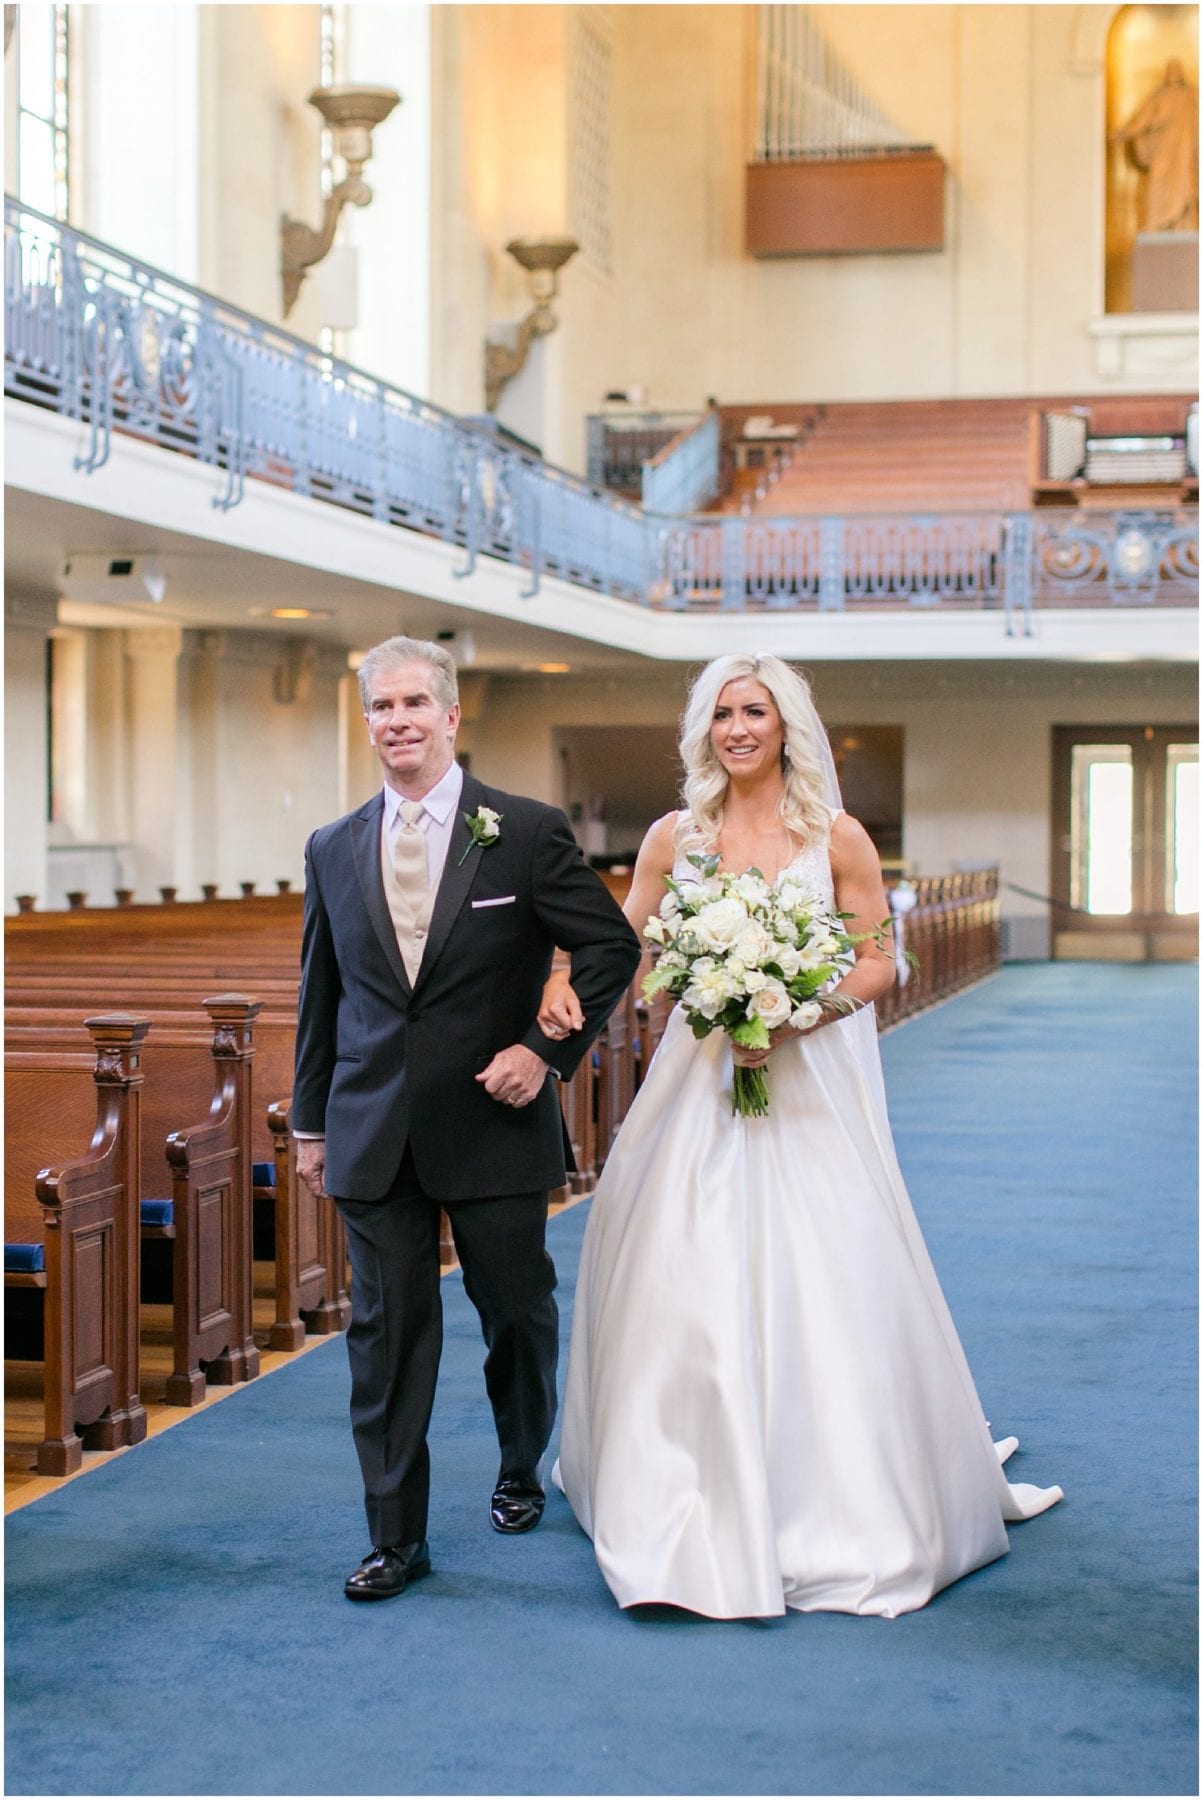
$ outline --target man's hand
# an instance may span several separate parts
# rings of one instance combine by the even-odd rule
[[[325,1140],[296,1139],[296,1158],[298,1175],[317,1198],[327,1196],[324,1184],[325,1152]]]
[[[541,1057],[524,1045],[515,1044],[497,1053],[486,1068],[475,1078],[493,1098],[504,1104],[519,1108],[526,1106],[537,1097],[549,1072],[548,1065]]]

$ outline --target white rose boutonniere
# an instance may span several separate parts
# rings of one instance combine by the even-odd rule
[[[457,866],[461,866],[471,849],[477,846],[486,847],[499,839],[501,815],[489,807],[483,805],[477,808],[475,815],[463,814],[470,833],[470,840],[459,860]]]

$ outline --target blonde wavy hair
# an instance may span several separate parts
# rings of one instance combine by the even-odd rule
[[[786,829],[808,846],[829,842],[831,819],[825,798],[825,773],[812,737],[812,722],[817,720],[806,679],[775,655],[728,655],[711,661],[693,681],[681,725],[679,749],[685,773],[681,796],[685,809],[677,822],[674,837],[675,850],[715,846],[721,827],[728,777],[711,744],[710,733],[719,695],[728,682],[749,677],[767,689],[777,709],[785,737],[782,758],[783,788],[777,811]]]

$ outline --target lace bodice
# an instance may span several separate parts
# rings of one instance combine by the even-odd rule
[[[776,879],[781,881],[787,878],[801,889],[804,894],[826,909],[833,910],[835,902],[834,886],[830,862],[829,847],[825,845],[810,845],[803,847],[791,861],[780,872]],[[678,854],[673,865],[673,878],[679,880],[686,879],[695,873],[684,852]],[[833,822],[838,815],[837,809],[830,809]]]

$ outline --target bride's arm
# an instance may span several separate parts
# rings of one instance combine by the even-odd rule
[[[673,834],[677,815],[670,813],[654,823],[645,836],[637,858],[631,886],[622,911],[642,941],[642,929],[651,915],[657,912],[665,891],[664,881],[674,865]],[[545,984],[537,1019],[540,1029],[551,1035],[580,1028],[584,1018],[575,991],[571,985],[568,968],[553,968]],[[646,951],[634,978],[640,982],[648,969],[650,953]]]
[[[833,825],[830,852],[837,910],[850,915],[844,924],[848,935],[865,939],[856,946],[856,965],[831,992],[855,1003],[870,1004],[892,987],[896,977],[894,945],[890,911],[876,848],[862,824],[842,812]],[[841,1016],[839,1009],[828,1009],[822,1023],[829,1023]]]

